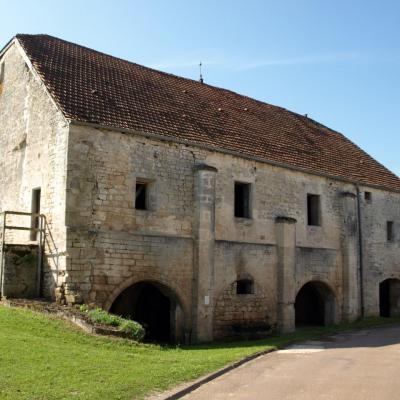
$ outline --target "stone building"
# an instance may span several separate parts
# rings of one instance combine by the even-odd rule
[[[89,303],[144,322],[152,340],[206,341],[227,337],[256,337],[273,331],[288,332],[303,324],[325,324],[353,320],[360,316],[395,315],[400,311],[400,179],[342,135],[305,116],[212,86],[163,73],[46,35],[17,35],[0,52],[0,168],[0,210],[42,214],[45,219],[45,250],[38,277],[40,294],[68,303]],[[21,268],[15,273],[15,257],[5,256],[12,245],[35,247],[37,232],[4,229],[1,294],[24,292],[18,284],[29,283]],[[38,217],[9,214],[5,224],[20,227],[28,217],[28,227],[37,227]]]

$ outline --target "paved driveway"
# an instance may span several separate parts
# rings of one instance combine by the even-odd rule
[[[256,359],[222,376],[187,395],[182,399],[191,400],[227,400],[231,399],[250,400],[315,400],[400,400],[400,327],[385,327],[332,336],[329,340],[307,342]]]

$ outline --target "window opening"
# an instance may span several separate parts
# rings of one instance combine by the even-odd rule
[[[319,195],[311,194],[307,194],[307,213],[308,225],[315,226],[320,226],[320,197]]]
[[[393,241],[394,237],[393,225],[393,221],[387,221],[387,241]]]
[[[147,183],[139,182],[137,183],[136,184],[135,205],[136,210],[137,209],[144,210],[148,210],[147,203],[147,195],[148,187]]]
[[[236,293],[239,294],[253,294],[253,281],[249,279],[241,279],[243,280],[238,280],[236,283]]]
[[[235,217],[240,218],[250,218],[250,184],[247,183],[235,182],[234,193],[234,213]]]

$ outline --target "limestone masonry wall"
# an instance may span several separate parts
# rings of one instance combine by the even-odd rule
[[[174,143],[84,126],[71,125],[69,136],[67,198],[68,251],[66,290],[69,301],[90,301],[108,307],[124,287],[142,280],[159,281],[173,289],[181,300],[186,314],[186,329],[195,331],[195,320],[201,320],[202,327],[209,325],[206,335],[215,337],[232,336],[253,326],[271,329],[287,329],[285,321],[294,320],[294,303],[297,292],[309,281],[322,282],[334,297],[332,321],[356,318],[360,313],[359,268],[356,186],[351,184]],[[364,286],[372,285],[368,281],[375,268],[380,273],[373,286],[384,276],[397,276],[398,236],[390,245],[386,244],[386,219],[396,220],[399,195],[369,188],[359,188],[361,213],[366,219],[364,223]],[[215,187],[212,192],[215,218],[210,226],[214,236],[207,246],[213,257],[198,254],[193,249],[206,244],[197,241],[196,222],[198,201],[195,165],[204,164],[215,167]],[[251,219],[234,218],[234,181],[251,183]],[[306,217],[307,193],[320,195],[321,226],[308,226]],[[149,210],[136,210],[134,206],[135,180],[149,182]],[[276,219],[281,216],[295,220],[292,251],[285,242],[291,233],[278,234]],[[235,295],[236,282],[242,275],[254,280],[254,294]],[[368,313],[376,315],[378,311],[377,288],[363,293],[368,305]],[[211,270],[201,278],[196,277],[196,267],[204,256]],[[280,276],[284,271],[290,275],[290,288],[284,288]],[[362,196],[366,190],[372,193],[372,202],[366,204]],[[369,216],[367,206],[376,210]]]
[[[23,52],[16,42],[6,52],[0,61],[4,66],[4,79],[0,96],[0,146],[2,153],[0,160],[0,168],[2,172],[0,176],[0,211],[16,211],[31,212],[32,190],[41,187],[41,213],[45,214],[55,242],[46,248],[47,257],[44,272],[45,294],[52,296],[58,279],[62,282],[65,266],[66,234],[65,227],[65,209],[66,159],[68,124],[47,93],[40,79],[27,63]],[[28,231],[7,231],[7,242],[23,244],[30,243]],[[10,217],[8,223],[12,225],[30,226],[30,217]]]
[[[399,194],[376,190],[366,189],[371,192],[371,201],[366,201],[363,197],[362,202],[361,216],[362,218],[363,241],[364,283],[365,291],[364,298],[366,315],[377,315],[379,312],[379,283],[390,278],[400,279],[400,198]],[[393,221],[393,241],[386,241],[386,225],[387,221]]]

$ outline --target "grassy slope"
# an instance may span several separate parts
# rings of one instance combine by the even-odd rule
[[[140,398],[152,391],[165,389],[183,381],[192,379],[219,368],[228,363],[269,347],[281,346],[291,341],[321,335],[319,334],[355,327],[364,327],[390,321],[375,319],[342,326],[301,331],[288,336],[257,341],[194,346],[183,348],[164,348],[153,345],[139,345],[124,340],[90,336],[69,325],[65,322],[26,310],[0,307],[0,400],[23,399],[35,400],[60,399],[125,399]]]

